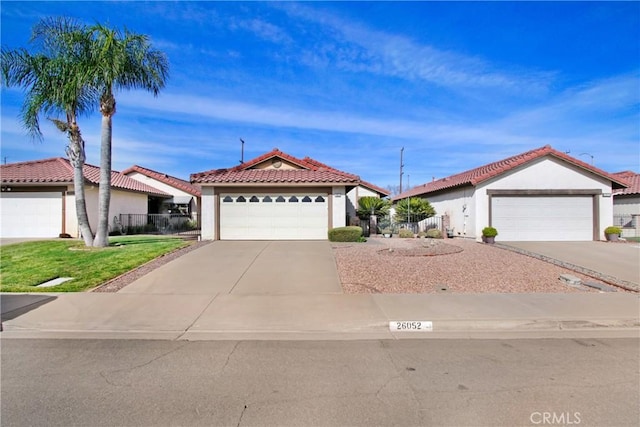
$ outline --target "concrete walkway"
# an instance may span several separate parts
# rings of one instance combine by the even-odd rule
[[[214,242],[191,252],[155,270],[116,293],[21,294],[2,294],[3,338],[109,338],[198,340],[310,339],[315,340],[362,339],[447,338],[638,337],[640,329],[640,296],[632,293],[514,294],[480,294],[350,295],[342,294],[331,245],[327,242]],[[431,322],[432,329],[419,332],[398,332],[390,328],[390,321],[414,321]]]
[[[581,242],[504,242],[503,245],[510,246],[548,257],[563,262],[601,273],[605,275],[638,285],[640,285],[640,244],[589,241]]]

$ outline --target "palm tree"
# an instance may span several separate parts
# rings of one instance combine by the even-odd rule
[[[395,218],[397,222],[417,222],[433,216],[437,213],[428,200],[417,197],[412,197],[399,200],[395,207]]]
[[[90,41],[85,27],[68,18],[48,18],[40,21],[33,29],[30,42],[40,46],[40,52],[32,54],[25,49],[8,50],[2,47],[1,56],[2,83],[8,87],[17,86],[25,89],[26,94],[22,109],[21,118],[29,134],[35,139],[42,140],[39,117],[42,115],[57,114],[65,119],[47,117],[61,131],[66,133],[69,140],[66,153],[74,169],[74,188],[76,209],[79,229],[86,245],[91,246],[93,242],[93,234],[90,226],[86,208],[83,168],[85,160],[84,142],[77,120],[79,115],[88,114],[94,105],[98,94],[89,84],[87,72],[90,59]]]
[[[385,216],[389,213],[390,204],[387,199],[382,199],[378,197],[374,196],[363,196],[358,199],[358,205],[357,214],[360,219],[369,219],[372,215],[381,216]]]
[[[98,220],[98,226],[94,246],[108,246],[108,230],[112,153],[112,118],[116,111],[116,102],[113,90],[126,89],[144,89],[151,92],[156,96],[164,86],[168,73],[168,61],[165,54],[151,47],[149,39],[146,35],[133,34],[125,29],[124,33],[97,23],[91,30],[93,42],[93,67],[92,71],[94,85],[100,92],[100,111],[102,115],[101,147]]]

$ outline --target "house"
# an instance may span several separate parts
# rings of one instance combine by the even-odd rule
[[[41,160],[7,164],[0,166],[1,181],[0,204],[1,237],[57,237],[64,232],[74,237],[80,237],[78,228],[73,181],[73,167],[67,159],[58,157]],[[170,198],[170,194],[128,177],[118,172],[113,171],[109,218],[122,214],[147,214],[149,197]],[[86,206],[90,224],[95,233],[98,221],[98,189],[100,169],[85,163],[84,168]]]
[[[527,152],[421,185],[394,197],[394,201],[414,196],[428,199],[438,214],[447,216],[454,235],[481,240],[481,231],[486,226],[493,226],[499,231],[498,241],[586,241],[603,239],[604,228],[610,225],[613,214],[612,192],[627,186],[623,180],[555,149],[548,145]]]
[[[326,240],[328,229],[345,226],[349,212],[349,204],[357,206],[357,195],[387,195],[386,191],[364,181],[359,176],[338,170],[308,157],[300,159],[276,149],[229,169],[216,169],[191,175],[191,183],[201,187],[201,217],[202,238],[216,240]]]
[[[201,196],[200,189],[196,186],[187,181],[137,165],[134,165],[120,172],[124,175],[170,194],[172,198],[163,198],[149,197],[149,209],[148,213],[153,214],[159,213],[163,214],[168,213],[173,214],[177,213],[185,215],[190,215],[197,214],[199,209],[199,200]]]
[[[627,188],[614,190],[613,195],[613,225],[622,227],[622,237],[640,237],[640,174],[630,171],[625,171],[612,174],[617,177],[623,180],[628,184]]]

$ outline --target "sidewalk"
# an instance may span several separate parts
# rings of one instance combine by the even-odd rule
[[[79,338],[193,340],[325,340],[465,338],[640,337],[640,296],[629,293],[540,294],[439,294],[393,295],[298,294],[284,295],[251,294],[177,295],[109,293],[80,293],[76,294],[49,294],[30,307],[18,308],[21,304],[7,300],[34,295],[3,294],[3,338]],[[389,330],[389,321],[432,321],[433,331],[397,332]],[[16,318],[17,310],[22,310]]]

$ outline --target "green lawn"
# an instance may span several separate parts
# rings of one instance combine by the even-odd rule
[[[0,249],[0,292],[70,292],[83,291],[97,286],[159,256],[190,244],[181,239],[161,236],[132,236],[130,237],[111,237],[109,248],[86,248],[82,241],[68,240],[35,241],[4,246]],[[42,283],[60,277],[71,277],[75,279],[53,287],[39,288],[35,287]]]

